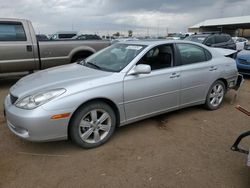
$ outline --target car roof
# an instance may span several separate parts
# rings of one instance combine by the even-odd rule
[[[189,36],[193,37],[198,36],[200,36],[198,37],[202,36],[206,37],[211,35],[213,34],[194,34]]]
[[[182,40],[136,40],[132,41],[128,41],[120,42],[118,43],[123,44],[140,45],[152,46],[166,44],[181,43],[186,43],[193,44],[201,46],[201,45],[195,42]]]

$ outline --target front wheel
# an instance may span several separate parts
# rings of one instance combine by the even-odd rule
[[[215,110],[219,108],[223,101],[225,94],[226,91],[224,83],[222,81],[218,80],[219,81],[214,82],[212,86],[211,86],[209,90],[206,98],[205,107],[210,110]]]
[[[82,107],[75,113],[71,122],[70,125],[69,133],[71,138],[75,143],[81,147],[86,148],[92,148],[97,147],[105,143],[112,135],[115,129],[116,123],[116,119],[115,114],[113,110],[110,106],[105,103],[101,102],[93,102],[88,104],[87,104]]]

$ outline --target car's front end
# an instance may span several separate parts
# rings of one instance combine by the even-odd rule
[[[77,64],[73,64],[60,67],[49,69],[24,77],[11,87],[9,94],[6,96],[4,104],[5,114],[8,127],[14,134],[26,140],[35,141],[46,141],[67,139],[67,130],[70,119],[76,109],[87,98],[87,90],[91,90],[92,86],[98,86],[99,81],[100,79],[105,80],[105,76],[108,79],[114,75],[113,73],[109,72],[100,71]]]
[[[246,75],[250,75],[250,51],[244,50],[240,52],[239,52],[237,56],[236,60],[238,71],[242,74]]]
[[[40,141],[59,140],[67,138],[67,126],[69,122],[69,119],[74,109],[66,109],[48,110],[41,106],[39,106],[33,109],[28,107],[32,102],[30,101],[26,103],[26,107],[21,108],[17,105],[21,103],[20,102],[24,103],[23,99],[17,99],[17,101],[13,100],[14,96],[10,93],[6,98],[4,103],[6,119],[7,121],[7,125],[12,132],[16,135],[24,139],[32,141]],[[36,101],[41,99],[35,99]]]
[[[121,72],[135,57],[143,51],[146,45],[121,44],[117,43],[105,49],[100,51],[86,59],[80,62],[59,67],[43,70],[20,79],[17,83],[10,88],[10,91],[5,100],[4,105],[7,124],[10,130],[16,135],[26,140],[35,141],[46,141],[67,139],[68,135],[72,138],[76,138],[77,135],[72,136],[71,134],[81,134],[71,127],[71,122],[79,121],[79,112],[83,108],[91,108],[90,103],[95,101],[96,109],[90,111],[84,118],[84,128],[79,132],[88,134],[88,132],[95,128],[95,142],[101,144],[104,137],[109,136],[109,130],[106,126],[110,126],[110,121],[106,122],[107,117],[112,118],[112,127],[119,125],[125,122],[125,116],[123,103],[123,80],[126,72]],[[88,122],[89,118],[90,113],[92,122]],[[100,135],[97,135],[97,131],[100,131]],[[117,121],[113,119],[117,117]]]

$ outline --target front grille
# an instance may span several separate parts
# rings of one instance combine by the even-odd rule
[[[247,65],[250,65],[250,60],[240,59],[239,58],[239,63]]]
[[[13,104],[17,101],[18,97],[16,97],[11,94],[10,93],[10,98],[11,104]]]

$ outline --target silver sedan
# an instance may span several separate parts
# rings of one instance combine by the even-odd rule
[[[183,41],[132,41],[115,44],[101,51],[78,63],[48,69],[27,76],[18,81],[11,89],[5,100],[5,107],[7,123],[10,130],[19,137],[32,141],[47,141],[71,138],[75,143],[84,148],[91,148],[99,146],[107,141],[114,132],[116,127],[121,126],[153,116],[186,107],[203,104],[207,109],[214,110],[218,109],[222,103],[226,91],[235,86],[238,74],[235,60],[224,56],[215,50],[200,44]]]

